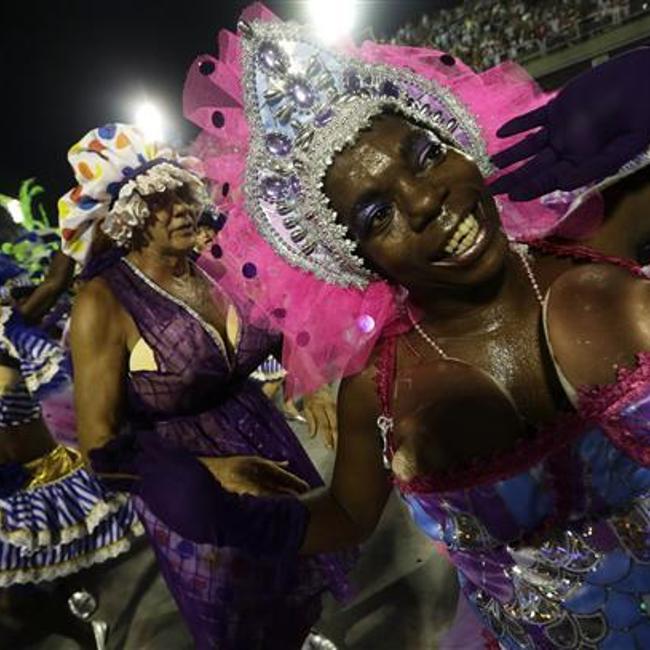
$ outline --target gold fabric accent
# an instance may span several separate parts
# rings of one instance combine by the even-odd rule
[[[1,365],[0,366],[0,395],[2,395],[14,388],[21,381],[21,377],[19,373],[16,369]]]
[[[59,445],[46,455],[24,464],[25,469],[29,471],[31,475],[31,479],[24,489],[35,489],[64,478],[83,466],[83,462],[78,451]]]
[[[155,371],[159,370],[155,357],[153,349],[148,345],[144,338],[140,338],[134,347],[129,357],[129,372],[148,371]]]
[[[226,334],[232,349],[236,348],[241,325],[237,312],[233,305],[229,305],[227,312],[226,323]]]

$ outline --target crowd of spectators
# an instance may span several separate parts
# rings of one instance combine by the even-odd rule
[[[425,45],[454,54],[476,69],[485,69],[506,60],[527,60],[582,40],[596,33],[617,25],[635,16],[650,10],[650,3],[637,0],[504,0],[466,0],[454,8],[438,10],[434,15],[423,15],[418,23],[405,25],[388,41],[404,45]]]

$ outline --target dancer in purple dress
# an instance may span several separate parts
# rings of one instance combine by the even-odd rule
[[[256,494],[260,477],[267,491],[294,494],[322,482],[289,426],[248,376],[281,342],[279,337],[245,323],[236,307],[224,296],[214,300],[215,287],[190,260],[197,216],[209,199],[198,176],[187,168],[187,162],[146,143],[136,129],[123,125],[110,125],[90,132],[71,150],[70,159],[80,185],[60,201],[63,248],[82,261],[90,252],[98,223],[116,243],[128,249],[123,257],[87,283],[74,304],[71,331],[79,436],[85,453],[120,435],[139,437],[151,432],[168,447],[197,456],[232,489]],[[259,558],[234,549],[191,542],[154,517],[143,499],[136,504],[159,561],[160,567],[199,648],[299,648],[320,614],[321,597],[328,588],[341,596],[345,588],[345,562],[337,556],[322,556],[284,562]]]

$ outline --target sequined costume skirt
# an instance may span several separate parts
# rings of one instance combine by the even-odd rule
[[[132,540],[143,532],[132,502],[125,495],[107,492],[97,479],[85,470],[78,452],[60,445],[46,455],[24,465],[8,464],[0,466],[0,586],[53,580],[114,557],[128,550]]]
[[[534,546],[504,547],[499,552],[452,554],[452,559],[460,569],[462,592],[482,622],[498,641],[498,647],[486,642],[484,648],[497,647],[509,650],[524,648],[595,650],[650,648],[650,496],[640,500],[627,512],[550,535]]]

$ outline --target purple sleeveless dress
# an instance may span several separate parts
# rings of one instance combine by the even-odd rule
[[[233,359],[229,359],[218,332],[187,305],[164,291],[125,259],[100,274],[135,322],[142,338],[153,351],[157,369],[129,372],[127,383],[127,422],[135,430],[154,430],[166,441],[202,456],[256,455],[271,459],[289,461],[289,470],[314,486],[322,485],[322,480],[284,419],[249,376],[267,357],[277,340],[257,328],[242,326]],[[259,648],[285,650],[296,647],[320,614],[322,593],[328,589],[338,596],[344,596],[346,562],[341,556],[315,556],[297,559],[289,564],[255,558],[234,549],[194,543],[181,537],[155,517],[139,499],[136,505],[156,554],[163,574],[199,648],[255,650]]]

